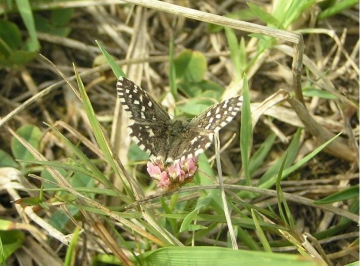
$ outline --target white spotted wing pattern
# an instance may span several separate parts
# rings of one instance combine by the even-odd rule
[[[202,113],[189,121],[183,118],[177,118],[171,119],[168,113],[144,90],[129,80],[124,77],[120,77],[116,85],[119,98],[125,111],[128,113],[131,123],[129,127],[131,131],[130,135],[143,151],[149,155],[151,161],[159,161],[167,165],[195,157],[202,153],[211,145],[214,135],[218,131],[231,121],[240,110],[242,105],[242,97],[239,96],[230,98],[218,104],[212,106]]]

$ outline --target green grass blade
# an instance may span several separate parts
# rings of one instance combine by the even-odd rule
[[[242,166],[244,170],[247,185],[251,185],[251,178],[250,174],[249,161],[252,144],[252,123],[251,116],[250,101],[250,97],[248,85],[246,76],[244,76],[243,89],[243,102],[241,114],[241,118],[240,141],[240,146],[242,162]]]

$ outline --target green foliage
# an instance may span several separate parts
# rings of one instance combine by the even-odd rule
[[[128,159],[133,162],[143,161],[147,161],[149,157],[143,150],[141,150],[137,144],[133,143],[129,148],[128,153]]]
[[[142,257],[146,263],[146,265],[169,265],[170,262],[173,265],[202,265],[206,266],[211,265],[239,265],[239,263],[245,265],[278,265],[276,266],[285,265],[313,265],[311,266],[320,265],[309,258],[303,257],[299,260],[299,256],[295,255],[278,254],[258,252],[253,251],[235,250],[227,248],[217,247],[165,247],[142,254]]]
[[[29,0],[16,0],[17,7],[20,15],[28,32],[29,36],[29,39],[25,41],[25,45],[26,49],[25,50],[29,52],[38,52],[40,48],[40,45],[37,39],[37,35],[32,11]]]
[[[359,3],[359,1],[357,0],[327,0],[319,3],[320,6],[322,10],[318,17],[318,20],[322,20],[340,13],[341,12],[345,10],[349,9]]]
[[[25,235],[22,231],[18,230],[10,230],[6,231],[0,231],[0,243],[1,247],[0,247],[2,255],[0,253],[0,263],[5,263],[5,260],[18,249],[20,248],[25,240]],[[0,224],[5,223],[3,222],[8,223],[8,221],[6,221],[0,220]]]
[[[35,21],[36,29],[40,32],[48,33],[48,34],[65,37],[69,35],[72,29],[68,26],[74,10],[70,8],[67,9],[59,9],[51,10],[50,12],[50,16],[46,17],[39,13],[40,14],[35,14]]]
[[[230,50],[230,55],[236,71],[237,77],[239,79],[241,78],[245,71],[247,66],[247,62],[244,39],[241,39],[241,41],[239,45],[237,39],[237,38],[233,30],[229,28],[225,28],[225,31]]]
[[[320,200],[315,201],[316,204],[327,204],[344,201],[348,200],[352,200],[354,199],[358,200],[359,196],[359,185],[355,185],[344,190],[333,194],[327,197]]]
[[[188,82],[199,82],[203,79],[205,74],[207,70],[207,64],[205,56],[200,52],[188,50],[184,50],[176,57],[174,61],[175,64],[176,78],[184,80]]]
[[[17,68],[33,60],[37,55],[38,51],[34,51],[26,50],[25,44],[21,40],[21,35],[19,30],[16,24],[6,21],[0,19],[0,67]]]
[[[253,14],[260,18],[263,21],[267,23],[267,25],[278,25],[279,23],[278,19],[277,19],[272,15],[267,12],[262,8],[261,7],[250,2],[247,3],[247,4],[252,12],[253,12]]]
[[[224,91],[224,88],[209,80],[205,79],[205,74],[207,70],[207,62],[205,56],[201,53],[197,51],[192,51],[187,49],[179,53],[179,54],[173,61],[175,72],[176,74],[177,88],[190,99],[184,104],[177,106],[177,111],[193,116],[197,115],[215,103],[212,99],[220,99]]]
[[[241,123],[242,125],[240,131],[240,145],[242,162],[247,184],[251,185],[250,167],[249,162],[252,144],[252,124],[250,104],[250,97],[248,85],[246,75],[244,81],[243,99],[243,104],[241,112]]]
[[[19,167],[19,166],[15,160],[14,161],[13,157],[4,151],[2,150],[0,150],[0,167],[12,167],[18,169]]]
[[[17,134],[21,137],[33,147],[38,150],[40,140],[42,135],[42,134],[39,128],[32,125],[23,125],[17,130]],[[28,161],[33,160],[35,159],[34,155],[18,140],[16,138],[12,138],[11,145],[12,152],[15,158],[19,160],[25,160],[20,163],[20,165],[24,168],[25,168],[31,163],[25,162],[26,159]]]
[[[0,21],[0,67],[6,67],[16,69],[32,61],[38,54],[40,50],[40,44],[37,37],[37,31],[39,31],[58,36],[66,36],[70,33],[71,29],[69,26],[70,19],[73,13],[73,9],[55,9],[50,11],[50,15],[49,19],[38,13],[33,14],[32,8],[28,0],[16,0],[16,9],[11,5],[7,5],[12,12],[18,12],[22,19],[29,37],[23,40],[20,33],[21,29],[15,24],[9,21],[2,19]]]
[[[74,261],[76,261],[76,256],[78,249],[81,228],[77,226],[73,234],[73,239],[72,237],[68,250],[67,248],[66,256],[64,264],[66,266],[74,265]]]
[[[17,25],[11,22],[4,20],[0,20],[0,67],[18,68],[27,63],[33,60],[37,55],[39,51],[40,47],[37,37],[31,8],[28,0],[21,1],[21,0],[16,1],[20,16],[21,16],[29,34],[29,38],[24,41],[21,39],[20,30]]]

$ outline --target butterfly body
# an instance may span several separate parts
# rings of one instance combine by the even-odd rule
[[[171,119],[168,113],[144,90],[126,78],[120,77],[117,83],[117,87],[118,95],[125,111],[128,113],[131,123],[129,127],[131,131],[130,135],[139,146],[143,150],[149,155],[151,161],[159,161],[167,165],[175,164],[181,161],[195,157],[202,153],[211,145],[214,134],[231,121],[240,109],[242,102],[242,97],[234,97],[224,101],[211,107],[190,121],[182,117]]]

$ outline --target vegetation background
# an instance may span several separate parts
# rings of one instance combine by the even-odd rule
[[[358,1],[349,0],[305,1],[177,1],[165,12],[165,2],[145,0],[147,8],[134,4],[142,1],[3,1],[0,5],[0,148],[0,262],[4,265],[189,265],[258,265],[263,262],[272,265],[345,265],[359,262],[358,244],[358,180],[359,20]],[[190,118],[222,99],[235,95],[244,94],[244,111],[220,132],[221,150],[212,147],[199,158],[199,171],[191,184],[166,193],[158,189],[146,172],[147,157],[130,139],[127,131],[128,119],[117,100],[115,85],[120,72],[119,65],[127,77],[147,90],[172,116],[184,115]],[[275,39],[256,33],[254,24],[267,26],[267,33],[273,28],[302,34],[305,43],[301,82],[305,108],[296,105],[290,98],[300,100],[294,93],[292,58],[294,45],[285,40],[286,35]],[[217,15],[252,23],[247,32],[221,27]],[[211,24],[179,15],[179,7],[206,12],[214,20]],[[221,169],[216,159],[221,160]]]

